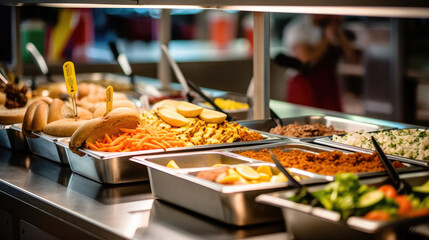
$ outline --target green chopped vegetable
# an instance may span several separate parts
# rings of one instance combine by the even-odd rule
[[[377,189],[374,187],[366,185],[361,185],[357,176],[351,173],[337,174],[334,182],[329,183],[323,190],[316,191],[311,193],[317,201],[311,201],[311,199],[306,192],[302,190],[295,195],[289,198],[289,200],[305,204],[310,204],[314,206],[317,206],[340,213],[342,218],[345,219],[351,216],[364,216],[369,212],[375,210],[382,210],[387,212],[393,219],[398,217],[397,214],[399,206],[393,197],[387,197],[381,188]],[[429,209],[429,180],[424,185],[413,187],[413,194],[408,195],[407,197],[414,209]]]

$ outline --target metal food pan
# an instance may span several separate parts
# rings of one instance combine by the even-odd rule
[[[332,141],[332,136],[328,137],[324,137],[316,140],[315,143],[327,146],[333,147],[350,151],[365,153],[371,154],[374,150],[357,147],[350,145]],[[387,158],[391,160],[395,160],[400,161],[406,163],[413,164],[426,167],[429,167],[429,161],[420,160],[402,157],[401,156],[386,154]]]
[[[374,124],[361,122],[343,118],[331,116],[321,115],[310,115],[308,116],[304,116],[288,118],[283,118],[282,121],[284,125],[292,124],[297,121],[299,125],[308,124],[313,124],[320,123],[328,126],[332,125],[336,130],[343,130],[347,132],[353,132],[362,130],[369,131],[373,131],[383,129],[393,129],[390,127]],[[243,126],[265,132],[270,132],[270,128],[271,129],[277,126],[273,120],[269,119],[262,120],[242,121],[237,122]],[[317,139],[325,137],[326,136],[311,137],[305,138],[293,137],[281,136],[286,137],[294,141],[312,142]]]
[[[290,142],[285,142],[275,143],[264,145],[235,148],[223,150],[221,151],[227,151],[239,155],[237,152],[244,151],[257,151],[261,150],[265,148],[270,149],[278,148],[284,151],[298,150],[312,153],[317,154],[322,152],[341,151],[345,153],[353,153],[350,151],[337,149],[325,146],[315,144],[311,143],[301,142],[294,142],[288,141]],[[419,171],[423,169],[423,168],[409,164],[405,163],[406,167],[396,170],[400,173]],[[355,174],[361,178],[364,178],[383,175],[387,173],[384,171],[379,171],[377,172],[365,172],[357,173]],[[333,180],[333,176],[329,175],[325,175],[328,179]],[[243,156],[241,157],[248,158]],[[368,153],[371,154],[372,152]]]
[[[228,224],[241,226],[281,220],[281,215],[279,211],[272,207],[254,202],[255,197],[261,194],[287,188],[289,186],[287,182],[271,183],[270,182],[245,185],[224,185],[220,184],[196,177],[197,173],[203,169],[188,168],[179,170],[168,168],[158,162],[153,158],[134,157],[131,160],[139,163],[147,167],[151,184],[152,194],[160,199],[201,214]],[[309,184],[329,181],[323,175],[318,178],[310,178],[296,173],[306,179],[299,181],[303,184]],[[245,163],[250,166],[255,167],[262,165],[269,165],[275,168],[275,165],[269,163],[255,162],[253,163]],[[158,159],[160,162],[165,163],[165,159]]]
[[[226,152],[202,151],[201,152],[181,153],[171,154],[167,154],[151,156],[139,156],[133,157],[133,161],[138,161],[142,159],[150,161],[157,164],[161,166],[167,166],[169,161],[174,160],[179,167],[178,171],[188,172],[190,169],[211,168],[213,165],[218,164],[233,165],[249,163],[257,162],[261,162],[261,161],[249,159]]]
[[[43,157],[47,159],[61,164],[68,165],[69,163],[64,148],[56,144],[59,138],[51,136],[46,134],[40,133],[31,133],[35,136],[25,136],[30,150],[34,154]]]
[[[130,155],[118,153],[104,153],[104,155],[97,155],[82,151],[82,156],[80,156],[70,150],[68,144],[69,139],[63,139],[55,143],[64,149],[71,169],[73,172],[81,175],[100,183],[107,184],[118,184],[135,182],[146,181],[148,178],[146,168],[133,162],[129,161]]]
[[[263,194],[255,198],[257,202],[281,208],[285,221],[287,230],[291,238],[300,239],[337,239],[339,235],[343,239],[384,239],[380,237],[395,234],[399,234],[408,231],[409,227],[423,223],[427,223],[429,219],[429,215],[420,217],[403,219],[391,221],[373,221],[367,220],[361,217],[351,217],[346,220],[341,220],[339,213],[317,207],[313,207],[287,200],[287,198],[294,194],[296,190],[287,190],[267,194]],[[429,178],[429,172],[421,172],[417,173],[410,173],[401,175],[401,178],[406,180],[410,185],[415,186],[424,184]],[[378,187],[384,184],[388,181],[388,177],[379,177],[359,181],[363,184],[366,184]],[[310,192],[323,189],[325,185],[307,187]]]
[[[28,146],[27,144],[21,128],[21,124],[16,124],[12,125],[0,125],[0,146],[10,149],[17,150],[28,150]]]
[[[253,141],[217,144],[203,145],[190,147],[168,148],[166,150],[160,149],[136,151],[132,152],[116,152],[102,152],[86,149],[78,149],[82,156],[80,156],[70,151],[68,147],[68,139],[57,141],[57,145],[61,146],[65,151],[70,166],[74,172],[82,175],[101,183],[113,184],[135,182],[148,180],[146,168],[139,164],[128,161],[133,156],[161,154],[166,153],[196,151],[249,145],[271,143],[281,138],[279,138],[270,134],[262,133],[265,139],[258,141]]]
[[[250,115],[253,111],[252,109],[253,107],[253,103],[252,98],[249,97],[243,94],[231,92],[226,92],[226,93],[210,98],[214,101],[217,98],[228,99],[243,103],[247,103],[250,107],[246,109],[228,110],[223,110],[227,113],[233,118],[239,120],[249,119]],[[211,109],[214,109],[213,106],[203,104],[207,101],[201,98],[197,98],[193,100],[193,104],[194,103],[200,106]]]

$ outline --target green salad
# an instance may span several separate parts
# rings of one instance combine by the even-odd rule
[[[342,218],[345,219],[351,216],[361,216],[370,220],[387,220],[400,218],[413,217],[429,214],[429,180],[422,186],[413,187],[413,193],[408,195],[398,195],[395,189],[392,185],[384,185],[378,188],[371,186],[360,184],[358,177],[351,173],[337,174],[335,181],[330,183],[322,190],[317,191],[310,193],[315,197],[316,201],[309,202],[309,199],[305,189],[302,189],[296,194],[288,199],[292,201],[305,204],[310,204],[340,213]]]

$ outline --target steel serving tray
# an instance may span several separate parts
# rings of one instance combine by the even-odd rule
[[[265,148],[270,149],[278,148],[284,151],[289,151],[294,149],[312,153],[317,154],[321,152],[332,151],[340,151],[337,149],[333,148],[316,144],[303,142],[294,142],[288,141],[290,142],[285,142],[275,143],[257,146],[251,146],[238,148],[226,149],[220,151],[227,151],[239,155],[237,152],[250,150],[256,151],[261,150]],[[396,170],[400,173],[420,171],[424,169],[423,168],[409,164],[405,163],[406,167]],[[355,173],[360,178],[364,178],[384,175],[387,173],[384,171],[379,171],[375,172],[367,172]],[[331,180],[333,180],[333,176],[329,175],[322,175]],[[350,151],[340,150],[345,153],[353,153]],[[308,170],[304,172],[309,172]],[[248,158],[243,156],[241,157]]]
[[[128,161],[131,156],[127,154],[115,153],[87,152],[83,149],[82,156],[80,156],[70,150],[68,146],[69,139],[62,139],[56,142],[56,144],[62,147],[65,151],[70,167],[73,172],[81,175],[100,183],[107,184],[118,184],[135,182],[146,181],[148,178],[146,168],[140,165],[130,161]]]
[[[281,214],[275,208],[269,207],[257,203],[253,200],[257,195],[281,189],[285,189],[289,186],[287,182],[269,183],[271,182],[245,185],[223,185],[196,177],[197,173],[203,170],[213,169],[213,167],[206,166],[213,163],[230,162],[233,166],[240,163],[255,167],[262,165],[267,165],[271,166],[275,173],[278,172],[274,164],[266,163],[255,160],[241,158],[237,155],[226,152],[198,152],[200,153],[180,154],[171,154],[162,156],[134,157],[131,160],[147,167],[153,196],[179,206],[228,224],[242,226],[254,224],[281,220]],[[291,170],[292,173],[306,179],[301,180],[301,184],[311,184],[329,181],[324,176],[318,175],[313,178],[309,178],[303,175],[295,173]],[[175,169],[164,167],[169,160],[174,160],[179,166],[189,160],[188,168]],[[204,160],[205,157],[211,160]]]
[[[371,154],[374,150],[363,148],[358,147],[342,143],[332,141],[332,136],[328,137],[325,137],[318,139],[315,140],[315,143],[327,146],[333,147],[350,151],[365,153],[367,153]],[[403,157],[395,155],[386,154],[386,155],[389,159],[417,165],[427,167],[429,167],[429,161],[420,160]]]
[[[361,130],[372,131],[382,129],[392,129],[392,127],[383,126],[375,124],[361,122],[355,121],[349,119],[332,116],[322,115],[308,115],[310,116],[305,116],[286,118],[282,118],[283,125],[292,124],[297,121],[299,125],[308,124],[313,124],[320,123],[328,126],[332,125],[336,130],[343,130],[347,132],[353,132]],[[239,124],[250,128],[265,132],[270,132],[270,129],[276,127],[276,123],[270,119],[266,119],[262,120],[238,121]],[[297,137],[287,137],[293,141],[313,142],[315,140],[319,138],[323,138],[325,136],[320,136],[316,137],[301,138]],[[276,135],[279,136],[286,137],[281,135]]]
[[[30,150],[34,154],[40,156],[52,161],[62,164],[67,165],[69,164],[65,151],[65,149],[57,144],[56,143],[60,138],[52,136],[42,133],[31,133],[35,136],[25,136],[27,142]]]
[[[293,190],[285,190],[261,195],[256,198],[257,202],[281,208],[285,221],[287,230],[291,238],[300,239],[338,239],[340,235],[342,239],[383,239],[389,233],[393,238],[392,234],[400,234],[408,230],[409,226],[427,223],[429,219],[429,215],[413,218],[403,219],[391,221],[373,221],[367,220],[361,217],[351,217],[346,220],[341,220],[339,213],[321,208],[298,203],[286,199],[292,195],[297,191]],[[429,179],[429,172],[420,172],[416,173],[401,174],[401,178],[404,179],[413,186],[422,185]],[[380,177],[376,178],[371,178],[359,181],[363,184],[373,185],[377,187],[387,183],[388,177]],[[326,185],[309,186],[308,191],[315,191],[323,189]]]
[[[253,111],[253,103],[252,99],[247,96],[243,94],[231,92],[227,92],[222,94],[215,97],[210,97],[213,101],[217,98],[228,99],[239,102],[243,103],[247,103],[250,107],[245,109],[227,110],[223,110],[227,113],[233,118],[237,120],[242,120],[249,119],[250,116],[251,118],[251,114]],[[210,109],[214,109],[213,106],[204,104],[206,101],[201,98],[197,98],[192,101],[192,102],[200,106]]]
[[[0,146],[10,149],[17,150],[27,150],[28,148],[25,138],[22,132],[21,125],[22,124],[14,124],[12,125],[0,125]]]
[[[217,144],[203,145],[190,147],[168,148],[166,150],[160,149],[137,151],[122,153],[102,152],[85,149],[79,149],[83,156],[80,156],[72,152],[68,147],[68,140],[65,139],[56,143],[64,148],[69,162],[73,172],[80,174],[101,183],[113,184],[143,181],[148,180],[146,168],[139,164],[128,161],[132,156],[147,155],[152,155],[156,154],[191,151],[199,151],[211,149],[231,147],[242,146],[256,144],[262,144],[271,143],[274,141],[281,139],[276,136],[271,134],[261,133],[264,137],[264,139],[259,141],[253,141]]]

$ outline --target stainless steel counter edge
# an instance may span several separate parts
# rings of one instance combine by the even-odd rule
[[[3,159],[0,162],[0,191],[14,198],[46,213],[81,229],[100,238],[108,238],[133,239],[137,229],[143,227],[147,222],[153,201],[153,197],[149,192],[147,196],[141,196],[141,200],[109,205],[103,204],[67,186],[50,181],[42,176],[34,173],[31,169],[25,169],[4,164]],[[135,221],[137,216],[142,221]],[[47,161],[43,159],[38,161]]]

